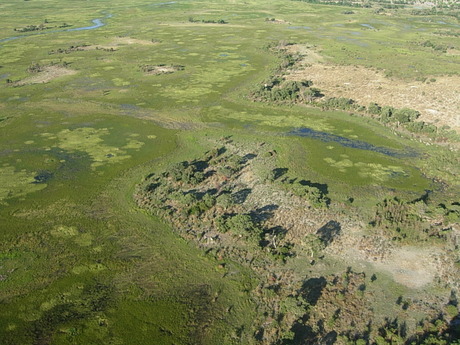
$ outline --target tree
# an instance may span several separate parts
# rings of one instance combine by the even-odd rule
[[[369,114],[378,115],[379,115],[381,111],[381,107],[376,103],[370,103],[367,108]]]
[[[304,239],[303,244],[307,247],[308,247],[310,254],[310,256],[312,259],[319,256],[320,253],[324,250],[325,246],[324,242],[316,235],[314,234],[308,234]]]
[[[314,101],[315,99],[320,97],[322,96],[321,91],[317,88],[313,88],[309,87],[304,90],[302,96],[304,100],[310,103]]]

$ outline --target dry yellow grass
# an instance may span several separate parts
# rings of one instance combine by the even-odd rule
[[[448,125],[459,133],[460,129],[460,76],[447,76],[437,77],[431,81],[429,77],[425,82],[417,81],[409,82],[395,78],[388,78],[382,72],[360,66],[344,66],[323,62],[319,54],[310,49],[293,46],[289,48],[306,55],[299,68],[287,76],[287,80],[312,80],[315,87],[319,88],[327,97],[344,97],[354,99],[357,103],[366,106],[373,101],[382,106],[392,106],[396,108],[413,108],[421,113],[420,120],[434,123],[439,126]]]
[[[64,67],[58,66],[48,66],[43,68],[44,70],[38,73],[19,81],[13,83],[18,86],[28,85],[33,84],[47,83],[57,78],[65,76],[73,75],[77,73],[77,71],[69,69]]]

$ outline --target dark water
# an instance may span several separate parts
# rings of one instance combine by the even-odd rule
[[[379,146],[376,146],[366,142],[358,140],[351,139],[344,137],[324,132],[316,131],[312,129],[308,128],[300,128],[292,131],[288,133],[288,135],[311,138],[323,141],[324,142],[332,142],[337,143],[345,147],[354,148],[358,149],[371,151],[383,154],[388,156],[401,158],[406,157],[414,157],[418,155],[414,150],[407,148],[404,150],[397,150]]]
[[[53,30],[48,30],[36,33],[24,34],[25,35],[16,36],[0,39],[0,43],[6,42],[26,37],[41,35],[60,32],[64,32],[79,31],[96,29],[106,25],[102,20],[103,19],[95,19],[91,21],[94,25],[76,28],[72,28]],[[111,15],[107,15],[107,16],[103,18],[110,18],[113,16]]]

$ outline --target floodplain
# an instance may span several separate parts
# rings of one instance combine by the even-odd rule
[[[382,10],[376,2],[370,7],[352,7],[283,0],[238,2],[229,0],[146,2],[141,0],[74,2],[32,0],[0,3],[0,341],[1,345],[20,344],[454,344],[459,335],[460,230],[459,137],[460,23],[449,11],[432,14],[413,13],[412,7]]]

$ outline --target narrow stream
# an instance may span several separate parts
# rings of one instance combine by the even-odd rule
[[[94,25],[82,27],[53,30],[47,30],[39,32],[32,33],[16,36],[0,39],[0,43],[7,42],[9,41],[27,37],[55,33],[60,32],[64,32],[79,31],[96,29],[98,28],[106,25],[102,20],[102,19],[94,19],[91,21]],[[109,15],[105,16],[103,19],[110,18],[113,16],[109,14]]]

